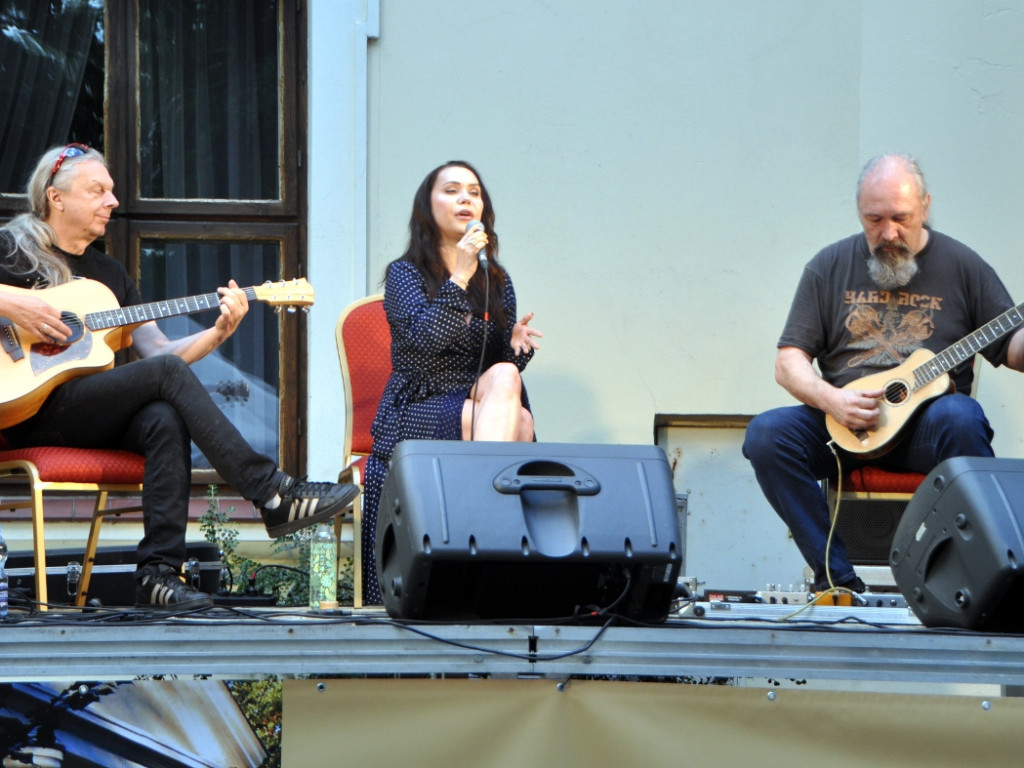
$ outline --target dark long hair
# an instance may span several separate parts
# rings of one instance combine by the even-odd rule
[[[503,306],[504,290],[504,272],[498,261],[499,243],[498,237],[493,228],[495,216],[489,193],[480,175],[472,165],[465,161],[453,160],[437,167],[426,176],[415,193],[409,227],[410,236],[408,246],[400,259],[413,263],[427,283],[428,297],[434,298],[443,283],[449,279],[450,273],[440,257],[441,234],[432,212],[431,195],[433,187],[439,174],[443,169],[455,166],[463,167],[473,173],[479,182],[483,207],[481,222],[488,237],[488,243],[486,249],[490,287],[489,314],[504,330],[508,325]],[[483,270],[477,269],[467,287],[467,295],[474,314],[483,316],[486,282]]]

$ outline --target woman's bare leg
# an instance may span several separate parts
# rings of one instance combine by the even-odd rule
[[[497,363],[483,373],[464,404],[462,415],[462,431],[464,440],[493,441],[528,441],[533,439],[533,417],[521,404],[522,381],[518,370],[512,363]],[[475,429],[472,422],[475,417]]]

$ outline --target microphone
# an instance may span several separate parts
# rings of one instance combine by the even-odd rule
[[[486,270],[488,266],[488,261],[485,249],[483,247],[477,254],[480,267]],[[468,223],[465,230],[467,233],[476,228],[483,230],[483,226],[481,222],[477,220],[473,220]]]

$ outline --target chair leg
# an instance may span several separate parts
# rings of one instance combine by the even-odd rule
[[[342,514],[338,514],[333,520],[334,534],[335,538],[336,552],[338,553],[338,557],[339,575],[340,573],[340,554],[342,550],[341,542],[344,525],[344,518]]]
[[[361,608],[363,603],[362,555],[361,551],[362,541],[362,494],[353,501],[353,608]]]
[[[40,612],[48,610],[48,600],[45,541],[43,507],[43,494],[37,483],[32,482],[31,491],[32,502],[33,548],[33,559],[35,566],[35,577],[36,597]]]
[[[93,567],[95,562],[102,520],[102,512],[106,507],[108,495],[107,491],[98,491],[84,557],[83,567],[79,585],[79,589],[75,599],[75,606],[84,607],[87,598]]]

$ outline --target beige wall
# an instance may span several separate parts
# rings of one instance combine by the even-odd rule
[[[368,291],[376,290],[386,262],[401,254],[414,189],[432,166],[459,157],[477,164],[494,197],[502,259],[515,280],[521,311],[533,311],[546,339],[526,374],[541,439],[566,442],[651,442],[654,413],[752,413],[792,401],[771,379],[775,345],[802,265],[822,246],[856,230],[853,187],[863,161],[884,150],[916,153],[932,186],[934,226],[978,249],[998,269],[1014,296],[1024,299],[1024,272],[1019,255],[1022,164],[1024,2],[821,2],[817,0],[708,2],[662,0],[640,3],[585,0],[481,0],[461,7],[437,0],[381,0],[379,38],[370,43],[368,74]],[[1024,456],[1024,415],[1015,408],[1024,379],[985,367],[979,395],[997,426],[1000,455]]]

